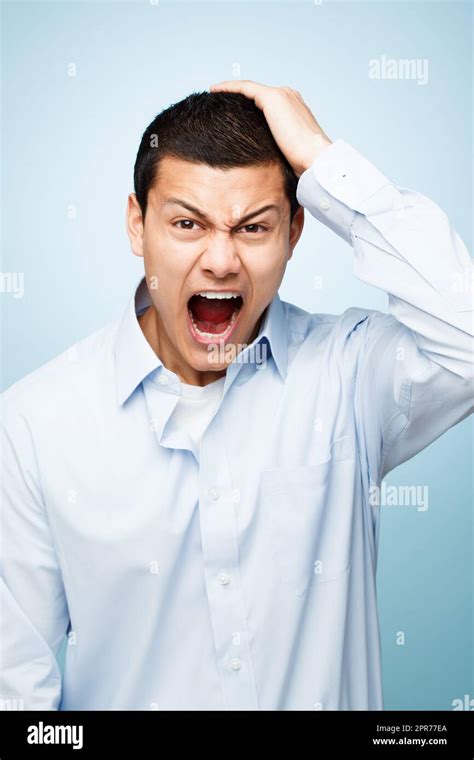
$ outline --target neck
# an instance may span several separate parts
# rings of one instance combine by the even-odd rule
[[[139,324],[145,337],[153,350],[165,367],[171,372],[175,373],[183,383],[199,386],[204,386],[222,377],[226,374],[226,369],[214,371],[200,371],[185,363],[169,340],[161,324],[158,313],[153,306],[149,306],[138,318]]]
[[[153,350],[165,367],[171,372],[175,373],[183,383],[198,386],[205,386],[224,376],[227,369],[201,371],[194,368],[184,362],[169,339],[163,327],[158,312],[151,304],[137,319],[145,337]],[[249,344],[254,340],[258,333],[266,310],[264,310],[257,322],[248,341]]]

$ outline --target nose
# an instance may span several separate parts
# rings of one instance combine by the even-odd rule
[[[237,253],[235,244],[229,231],[217,230],[207,238],[205,250],[201,253],[200,262],[201,267],[206,273],[211,273],[217,278],[223,278],[232,274],[240,273],[241,263]]]

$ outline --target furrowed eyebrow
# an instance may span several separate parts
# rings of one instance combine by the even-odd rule
[[[181,199],[173,197],[165,198],[164,205],[179,205],[186,209],[197,216],[209,222],[210,221],[208,215],[204,212]],[[267,211],[278,211],[280,210],[278,206],[274,204],[268,204],[258,209],[247,214],[236,222],[235,227],[240,226],[250,219],[258,215]]]
[[[166,198],[163,205],[177,205],[181,206],[196,215],[207,221],[210,221],[208,216],[204,212],[197,208],[178,198],[170,197]]]
[[[245,222],[254,217],[267,211],[275,211],[279,212],[280,210],[278,206],[274,204],[269,204],[260,208],[251,212],[240,219],[236,226],[244,224]]]

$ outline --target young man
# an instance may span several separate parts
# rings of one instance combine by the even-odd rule
[[[465,283],[470,280],[470,260],[464,245],[441,210],[425,196],[397,187],[344,140],[330,141],[296,91],[237,80],[194,94],[158,115],[143,135],[135,167],[135,190],[128,202],[128,231],[133,252],[144,259],[145,273],[122,318],[92,335],[15,384],[3,394],[3,445],[1,695],[22,699],[25,709],[303,709],[383,709],[375,577],[379,516],[372,490],[391,469],[414,455],[472,411],[472,301]],[[277,291],[303,227],[303,207],[353,246],[355,276],[388,292],[390,314],[351,307],[340,316],[311,314],[280,300]],[[66,632],[68,641],[63,679],[55,659]]]

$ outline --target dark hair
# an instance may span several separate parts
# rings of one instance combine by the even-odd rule
[[[204,92],[194,93],[165,109],[155,117],[143,134],[134,166],[134,190],[144,218],[146,213],[148,192],[157,178],[157,170],[160,159],[166,155],[218,168],[259,165],[275,162],[281,164],[286,193],[290,203],[291,220],[299,207],[296,196],[297,177],[275,141],[263,113],[252,100],[238,93]]]

